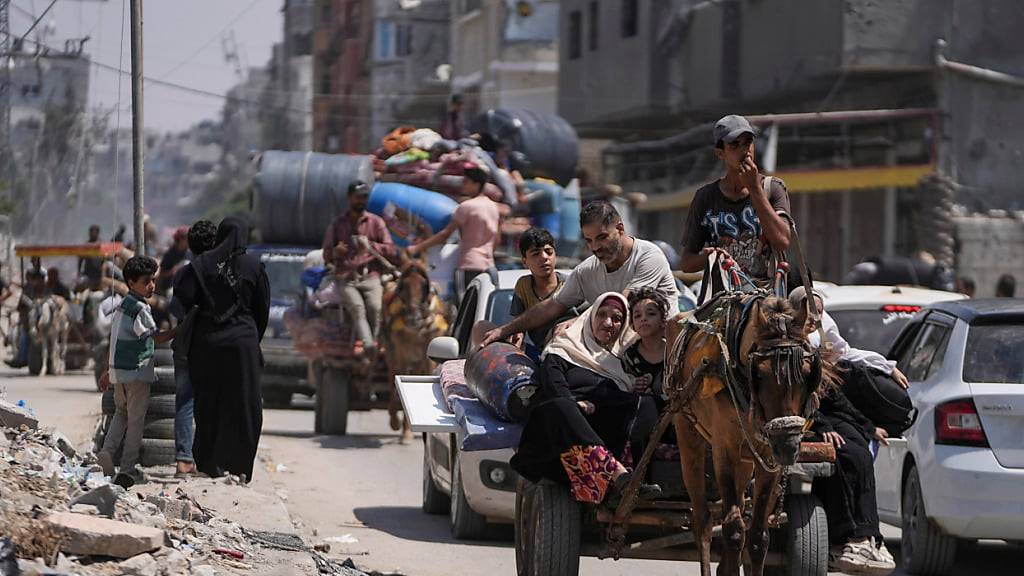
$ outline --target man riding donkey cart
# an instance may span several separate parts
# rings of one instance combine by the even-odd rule
[[[379,353],[383,352],[388,365],[389,379],[393,387],[394,375],[400,373],[428,373],[433,369],[426,357],[426,347],[431,339],[448,331],[444,307],[430,283],[426,265],[401,255],[401,267],[395,267],[392,261],[398,254],[384,220],[380,217],[367,211],[370,189],[365,183],[356,180],[348,188],[349,210],[335,219],[326,232],[323,245],[324,261],[333,265],[342,305],[342,323],[352,323],[354,336],[354,350],[364,372],[369,372],[375,364]],[[393,430],[401,429],[403,444],[412,440],[412,434],[408,424],[398,417],[399,399],[393,390],[389,403],[390,425]],[[390,276],[395,279],[394,285],[385,286]]]

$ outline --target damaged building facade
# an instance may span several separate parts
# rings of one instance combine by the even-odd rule
[[[882,2],[875,0],[723,0],[617,1],[563,0],[560,18],[561,44],[558,111],[578,129],[582,137],[613,139],[604,154],[604,179],[649,196],[640,219],[640,234],[678,245],[689,202],[698,186],[719,176],[722,171],[712,152],[711,123],[725,113],[748,115],[760,130],[757,164],[786,181],[811,265],[823,279],[838,280],[858,261],[874,255],[911,255],[922,249],[955,266],[958,239],[951,215],[954,202],[971,211],[1024,208],[1013,173],[1024,155],[1024,136],[1018,111],[1024,97],[1022,89],[940,67],[935,56],[1019,76],[1024,75],[1024,51],[1013,23],[1024,19],[1024,5],[1010,0],[998,0],[975,5],[953,0]],[[950,180],[922,179],[940,169]]]

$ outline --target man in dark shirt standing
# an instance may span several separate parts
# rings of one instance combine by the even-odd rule
[[[68,287],[61,282],[59,269],[55,267],[52,267],[48,269],[46,277],[46,291],[50,294],[61,297],[67,300],[71,300],[71,293]]]
[[[681,269],[685,272],[700,272],[705,266],[708,255],[715,251],[726,252],[757,284],[768,285],[774,271],[770,269],[773,251],[783,252],[790,246],[790,203],[785,185],[780,179],[761,175],[754,161],[754,129],[743,116],[730,115],[719,120],[714,127],[715,154],[727,168],[725,176],[698,189],[689,208],[681,258]]]
[[[382,218],[366,211],[369,195],[369,188],[363,181],[355,181],[348,188],[349,210],[335,219],[326,231],[323,244],[324,263],[333,264],[338,283],[343,312],[349,314],[357,339],[361,341],[366,358],[373,360],[380,326],[383,291],[380,275],[384,270],[384,265],[376,255],[392,260],[396,253],[390,234]],[[373,254],[368,248],[372,248],[377,255]]]
[[[173,278],[179,267],[189,260],[188,232],[189,226],[181,226],[175,230],[173,237],[172,244],[164,254],[160,261],[159,271],[156,279],[157,283],[156,291],[160,294],[165,294],[171,286]]]
[[[103,273],[102,271],[104,259],[100,257],[87,257],[83,258],[79,258],[78,267],[78,271],[79,277],[85,277],[89,289],[94,290],[101,290],[100,285]],[[100,242],[100,228],[97,224],[89,227],[87,244],[95,244]]]

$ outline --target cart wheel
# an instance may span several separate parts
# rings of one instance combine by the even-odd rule
[[[331,367],[324,367],[316,394],[315,417],[319,426],[317,433],[332,435],[345,435],[347,431],[347,423],[349,410],[350,374],[342,370]]]
[[[42,348],[30,341],[29,343],[28,356],[28,366],[29,374],[33,376],[38,376],[42,373],[44,366],[44,360],[42,352]]]
[[[816,496],[808,494],[790,494],[785,497],[785,508],[788,519],[785,525],[778,530],[772,531],[771,537],[781,539],[779,550],[783,551],[784,555],[781,565],[765,566],[765,574],[769,576],[826,576],[828,571],[828,558],[829,546],[827,518],[824,509]]]
[[[545,482],[534,484],[526,482],[520,511],[524,519],[517,549],[517,574],[528,576],[578,576],[582,527],[581,509],[579,503],[574,500],[566,486]],[[526,566],[518,564],[520,558]]]

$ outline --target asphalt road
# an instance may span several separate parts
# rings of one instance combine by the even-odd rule
[[[328,538],[349,536],[349,543],[333,542],[331,555],[340,558],[351,557],[360,567],[412,576],[488,575],[495,576],[516,574],[510,529],[500,532],[494,540],[482,542],[457,542],[450,537],[447,516],[427,516],[420,511],[422,444],[398,445],[397,436],[388,429],[384,411],[352,414],[349,437],[316,436],[312,433],[313,415],[309,402],[300,402],[292,410],[266,410],[259,458],[275,491],[307,539],[314,543]],[[9,401],[25,400],[45,424],[58,427],[77,444],[91,438],[100,401],[89,374],[81,373],[58,377],[32,378],[4,367],[0,369],[0,390]],[[962,549],[953,576],[974,576],[1017,573],[1024,562],[1024,549],[991,541]],[[582,560],[581,575],[601,576],[646,574],[681,576],[699,573],[697,565],[646,561],[603,561],[587,558]],[[890,550],[899,555],[899,529],[883,527]]]

